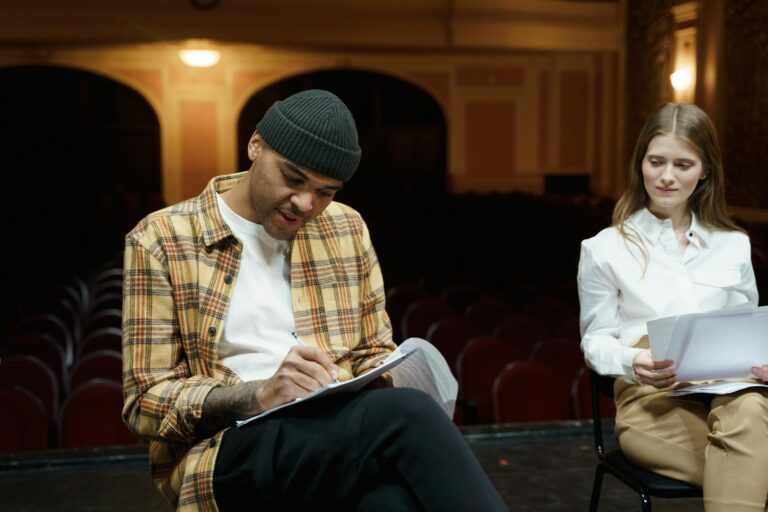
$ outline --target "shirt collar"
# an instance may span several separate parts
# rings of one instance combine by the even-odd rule
[[[200,207],[199,219],[203,232],[203,242],[208,247],[221,242],[229,237],[235,237],[229,226],[225,223],[220,213],[217,201],[217,193],[222,193],[236,185],[246,174],[246,172],[217,176],[210,181],[203,192],[198,196],[197,200]]]
[[[652,243],[657,243],[662,233],[665,229],[672,229],[672,223],[670,219],[660,219],[654,215],[646,208],[642,208],[631,215],[628,221],[633,227]],[[710,230],[699,222],[695,213],[691,211],[691,223],[686,233],[689,239],[700,241],[704,246],[708,245],[711,234]]]

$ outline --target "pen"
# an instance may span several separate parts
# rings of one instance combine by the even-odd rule
[[[295,331],[292,331],[291,334],[296,341],[302,346],[306,346],[306,345],[299,337]],[[338,384],[340,383],[337,377],[336,379],[333,379],[333,384]]]

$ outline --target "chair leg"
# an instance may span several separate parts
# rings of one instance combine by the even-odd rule
[[[591,498],[590,505],[590,512],[597,512],[604,472],[603,464],[598,464],[596,467]]]
[[[641,499],[641,510],[644,512],[651,512],[652,510],[651,497],[644,491],[646,490],[641,490],[639,494]]]

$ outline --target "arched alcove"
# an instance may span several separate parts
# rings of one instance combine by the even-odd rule
[[[291,77],[272,84],[255,93],[246,103],[240,114],[238,125],[238,161],[241,169],[246,169],[251,165],[247,157],[246,144],[258,121],[273,102],[303,90],[316,88],[329,90],[340,97],[351,110],[356,120],[363,154],[359,170],[338,197],[342,201],[370,214],[392,206],[393,201],[403,202],[412,197],[423,197],[442,193],[445,189],[446,169],[446,121],[439,104],[429,93],[410,83],[385,74],[359,70],[323,70]]]
[[[5,170],[6,196],[2,208],[11,239],[17,242],[16,250],[22,253],[20,266],[12,272],[11,280],[25,288],[68,273],[84,273],[121,249],[125,232],[147,212],[160,206],[161,188],[159,123],[154,110],[140,94],[128,87],[109,78],[76,69],[46,66],[15,66],[0,69],[0,111],[4,112],[0,133],[0,149]]]

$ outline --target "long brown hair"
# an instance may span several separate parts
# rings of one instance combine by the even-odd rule
[[[660,135],[672,135],[690,144],[697,152],[702,162],[704,179],[700,180],[688,201],[689,206],[701,224],[712,229],[743,231],[732,221],[727,212],[725,197],[725,180],[719,144],[714,126],[707,114],[694,104],[678,103],[668,103],[656,111],[647,119],[638,136],[628,168],[627,183],[625,190],[615,205],[612,218],[612,225],[618,229],[626,241],[635,245],[641,250],[647,262],[647,251],[637,233],[626,229],[625,221],[633,214],[647,205],[648,195],[645,189],[642,171],[642,165],[648,146],[653,138]]]

